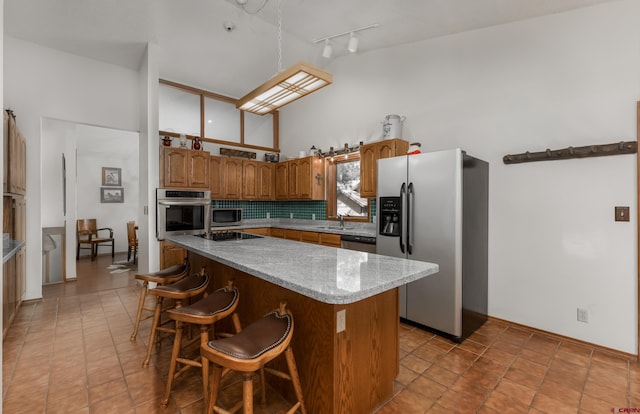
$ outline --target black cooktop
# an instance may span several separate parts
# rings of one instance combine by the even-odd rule
[[[261,236],[247,233],[232,231],[220,231],[222,232],[217,232],[205,234],[200,237],[206,238],[210,240],[217,241],[242,240],[260,238],[264,238]]]

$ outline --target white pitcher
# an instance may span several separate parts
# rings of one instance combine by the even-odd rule
[[[383,139],[402,138],[402,124],[406,117],[393,114],[386,116],[383,122]]]

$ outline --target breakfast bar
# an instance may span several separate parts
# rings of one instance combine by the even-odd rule
[[[398,287],[402,285],[436,273],[439,267],[435,264],[280,239],[235,233],[234,237],[220,240],[212,240],[195,236],[171,236],[169,241],[188,250],[192,269],[197,269],[203,266],[213,279],[212,290],[222,286],[231,278],[240,291],[238,312],[242,325],[247,325],[277,307],[281,299],[286,301],[294,316],[295,328],[292,345],[298,368],[308,413],[371,413],[393,396],[393,383],[399,372],[399,332]],[[268,383],[288,398],[293,393],[289,384],[270,381]]]

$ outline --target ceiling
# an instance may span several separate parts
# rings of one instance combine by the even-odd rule
[[[379,27],[358,32],[360,53],[555,13],[615,0],[259,0],[247,0],[243,7],[234,0],[4,0],[4,34],[52,48],[137,70],[143,58],[147,42],[159,45],[160,77],[234,97],[242,96],[276,73],[299,60],[306,60],[319,66],[325,66],[335,59],[348,58],[346,48],[348,35],[333,39],[333,54],[330,60],[321,57],[322,43],[315,44],[313,40],[345,32],[376,23]],[[278,2],[282,21],[282,59],[278,65]],[[235,27],[227,32],[224,26],[229,23]]]

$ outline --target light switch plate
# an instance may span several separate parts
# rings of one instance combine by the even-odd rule
[[[616,206],[615,209],[615,221],[630,221],[630,217],[629,216],[630,212],[630,208],[627,206]]]

